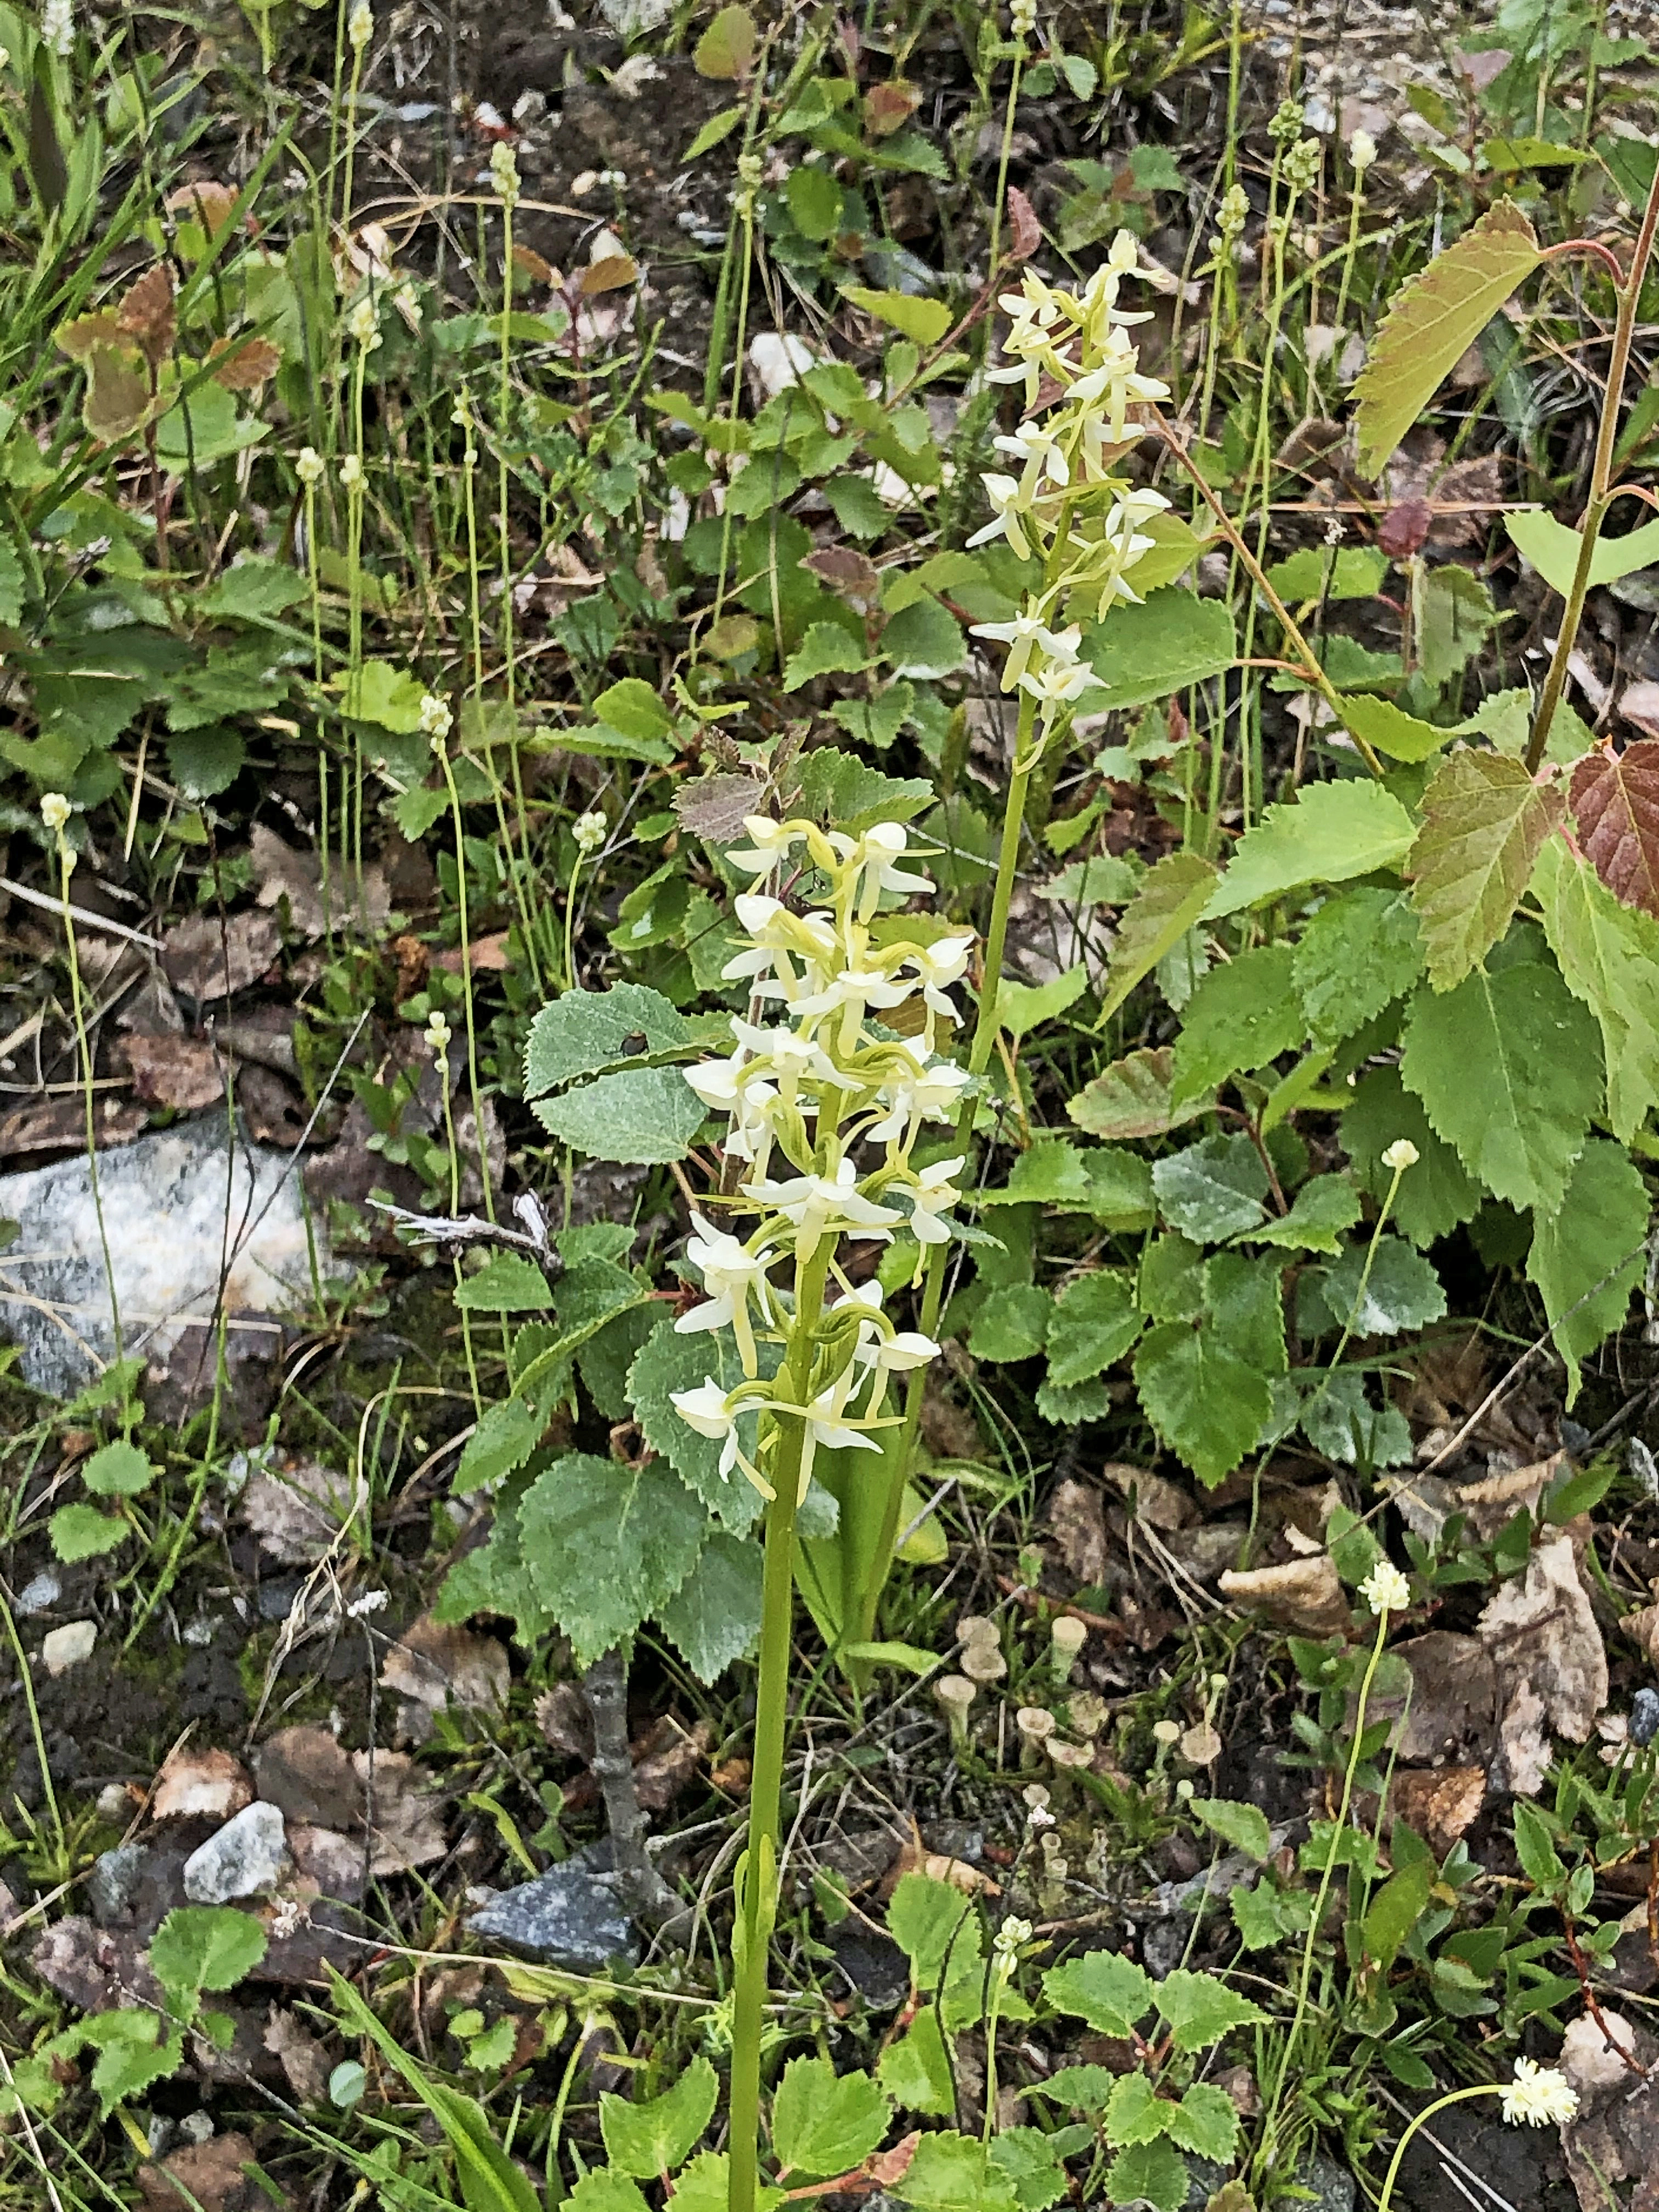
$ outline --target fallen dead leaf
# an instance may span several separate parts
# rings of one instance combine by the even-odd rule
[[[1438,1858],[1443,1858],[1470,1827],[1485,1802],[1486,1771],[1480,1766],[1455,1766],[1438,1770],[1395,1769],[1389,1796],[1391,1812],[1425,1841]]]
[[[497,973],[506,972],[509,967],[509,933],[500,932],[471,941],[465,957],[459,946],[444,950],[433,957],[432,966],[457,975],[467,971]]]
[[[336,1542],[353,1505],[351,1479],[318,1462],[291,1456],[253,1473],[240,1498],[240,1514],[268,1555],[287,1565],[313,1564]]]
[[[1239,1607],[1261,1609],[1272,1620],[1298,1632],[1321,1638],[1345,1632],[1351,1624],[1351,1607],[1329,1553],[1323,1552],[1259,1569],[1223,1571],[1218,1584],[1223,1595]]]
[[[218,1748],[198,1749],[185,1745],[170,1753],[158,1773],[149,1813],[153,1820],[199,1817],[225,1822],[253,1801],[253,1785],[244,1766],[228,1753]]]
[[[198,914],[177,925],[162,938],[160,958],[162,969],[174,988],[199,1005],[233,995],[258,980],[277,956],[281,942],[280,928],[273,915],[255,909],[238,913],[223,921],[215,914]]]
[[[323,2045],[292,2012],[272,2004],[263,2039],[264,2050],[277,2059],[292,2094],[302,2103],[319,2103],[325,2092],[331,2065]]]
[[[744,817],[757,810],[762,786],[752,776],[732,772],[715,772],[681,786],[673,797],[672,806],[683,827],[692,834],[718,845],[732,842],[742,835]]]
[[[558,1682],[538,1698],[534,1709],[536,1720],[545,1741],[555,1752],[587,1761],[593,1754],[593,1735],[591,1713],[579,1685],[573,1682]]]
[[[1500,1688],[1500,1735],[1505,1772],[1493,1778],[1517,1795],[1535,1795],[1551,1754],[1546,1725],[1578,1743],[1587,1741],[1608,1697],[1608,1671],[1604,1645],[1579,1572],[1571,1537],[1565,1533],[1534,1547],[1524,1575],[1504,1583],[1480,1616],[1476,1632],[1498,1667]]]
[[[701,1719],[689,1731],[672,1714],[661,1716],[644,1740],[632,1747],[636,1794],[641,1806],[647,1811],[664,1812],[692,1782],[714,1741],[713,1723]]]
[[[1454,1509],[1464,1511],[1476,1536],[1482,1540],[1491,1540],[1522,1507],[1533,1511],[1547,1487],[1558,1479],[1568,1464],[1566,1452],[1559,1450],[1547,1458],[1455,1486]]]
[[[1184,1529],[1195,1517],[1195,1507],[1176,1484],[1147,1471],[1122,1463],[1108,1462],[1102,1470],[1103,1481],[1122,1494],[1127,1503],[1132,1501],[1135,1518],[1164,1534]]]
[[[1389,1658],[1405,1666],[1410,1675],[1410,1699],[1381,1686],[1371,1704],[1374,1718],[1398,1722],[1391,1740],[1394,1754],[1404,1768],[1486,1764],[1498,1751],[1498,1675],[1492,1656],[1477,1638],[1444,1631],[1432,1631],[1393,1647]]]
[[[989,1875],[967,1863],[945,1854],[929,1852],[913,1821],[911,1833],[891,1863],[878,1893],[884,1899],[890,1898],[899,1881],[907,1873],[920,1873],[934,1881],[944,1882],[969,1896],[1001,1894],[1000,1887]]]
[[[441,1802],[428,1773],[406,1754],[381,1752],[371,1758],[367,1751],[353,1753],[353,1765],[368,1796],[374,1846],[370,1870],[377,1875],[400,1873],[429,1863],[445,1855],[447,1846],[441,1816]]]
[[[137,1935],[125,1930],[101,1929],[84,1916],[70,1915],[47,1929],[35,1943],[29,1955],[33,1970],[47,1985],[80,2011],[99,2013],[132,2004],[161,2005],[161,1994]]]
[[[85,1097],[77,1091],[30,1099],[0,1117],[0,1156],[83,1150],[87,1138]],[[145,1128],[149,1117],[145,1109],[107,1092],[98,1102],[94,1115],[94,1141],[99,1149],[130,1143]]]
[[[1650,679],[1629,684],[1619,699],[1617,711],[1622,717],[1650,738],[1659,738],[1659,684]]]
[[[153,2212],[277,2212],[291,2202],[284,2191],[273,2200],[269,2182],[252,2175],[257,2154],[248,2136],[234,2130],[172,2153],[159,2164],[145,2163],[138,2167],[137,2178],[146,2206]]]
[[[310,1133],[315,1139],[328,1133],[313,1127],[301,1095],[280,1076],[264,1066],[245,1065],[237,1069],[235,1097],[240,1114],[254,1139],[292,1151]]]
[[[717,1792],[735,1798],[746,1797],[750,1786],[752,1773],[752,1762],[745,1757],[737,1756],[720,1763],[710,1769],[709,1785]]]
[[[262,823],[252,830],[248,854],[258,907],[277,913],[286,902],[290,933],[308,941],[324,936],[329,928],[351,927],[371,938],[383,930],[391,908],[391,894],[381,869],[373,862],[364,866],[360,886],[354,872],[334,861],[325,890],[319,856],[293,848]]]
[[[1097,1587],[1103,1583],[1109,1569],[1109,1550],[1099,1490],[1069,1478],[1058,1484],[1049,1508],[1048,1524],[1066,1565],[1081,1587]]]
[[[387,1652],[382,1666],[382,1681],[390,1691],[437,1711],[448,1705],[496,1711],[504,1705],[510,1684],[510,1668],[505,1648],[495,1638],[424,1617],[416,1621]]]
[[[327,1729],[298,1723],[275,1732],[260,1745],[255,1755],[255,1775],[261,1799],[277,1807],[286,1820],[336,1831],[362,1824],[364,1808],[363,1788],[349,1756]]]
[[[211,1042],[179,1034],[147,1035],[129,1033],[121,1044],[137,1095],[149,1105],[183,1111],[193,1110],[222,1102],[224,1093],[225,1070]]]

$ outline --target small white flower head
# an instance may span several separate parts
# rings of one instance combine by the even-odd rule
[[[1401,1138],[1392,1142],[1381,1154],[1382,1164],[1394,1174],[1400,1174],[1418,1163],[1420,1156],[1415,1145],[1408,1139]]]
[[[493,189],[504,207],[509,210],[515,207],[520,196],[520,180],[514,151],[510,143],[503,139],[496,141],[491,149],[489,167]]]
[[[300,451],[295,461],[295,471],[301,485],[308,489],[314,488],[321,480],[325,471],[325,465],[321,455],[313,447],[306,446]]]
[[[1503,2118],[1509,2124],[1534,2126],[1568,2124],[1577,2117],[1580,2099],[1561,2071],[1540,2066],[1525,2057],[1516,2059],[1512,2082],[1502,2094]]]
[[[347,36],[354,53],[361,54],[372,39],[374,25],[373,11],[366,0],[356,0],[348,18]]]
[[[1267,125],[1268,136],[1282,148],[1292,143],[1300,137],[1304,123],[1304,112],[1301,103],[1291,97],[1281,101]]]
[[[1014,37],[1028,40],[1035,33],[1037,19],[1036,0],[1012,0],[1011,15],[1011,28]]]
[[[608,831],[606,818],[599,810],[590,810],[579,816],[573,825],[573,836],[579,853],[583,859],[591,859],[604,845]]]
[[[1021,1947],[1030,1941],[1033,1931],[1031,1923],[1028,1921],[1011,1916],[1002,1921],[993,1939],[995,1970],[1001,1979],[1012,1976],[1017,1963]]]
[[[450,1025],[442,1012],[434,1011],[430,1017],[423,1032],[424,1041],[437,1060],[445,1060],[453,1034]]]
[[[1362,179],[1376,160],[1378,149],[1376,142],[1370,133],[1363,128],[1358,128],[1353,131],[1348,144],[1349,158],[1357,177]]]
[[[364,471],[361,456],[353,452],[344,456],[340,464],[339,478],[342,486],[349,491],[360,488],[364,481]]]
[[[74,23],[71,0],[45,0],[40,19],[40,36],[47,49],[58,58],[67,58],[72,50],[74,40]]]
[[[63,793],[47,793],[40,799],[40,810],[43,822],[48,832],[55,837],[61,837],[72,812],[71,804]]]
[[[349,310],[346,320],[347,333],[355,343],[372,352],[382,341],[378,328],[378,310],[372,294],[365,294]]]
[[[389,1601],[388,1593],[383,1589],[372,1589],[348,1604],[345,1609],[347,1619],[360,1620],[385,1608]]]
[[[1377,1616],[1407,1610],[1413,1600],[1408,1578],[1389,1561],[1380,1559],[1360,1584],[1360,1594],[1373,1613]]]
[[[453,726],[453,717],[448,703],[439,696],[428,691],[422,695],[419,708],[419,726],[421,732],[431,740],[434,750],[440,750]]]

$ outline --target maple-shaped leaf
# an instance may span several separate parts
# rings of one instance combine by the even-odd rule
[[[173,278],[165,264],[157,264],[134,282],[124,296],[116,313],[116,326],[121,337],[137,345],[152,368],[158,368],[172,351],[178,333]]]
[[[255,389],[274,375],[283,360],[282,349],[269,339],[256,337],[241,340],[216,340],[209,354],[214,380],[224,389],[234,392]]]
[[[1356,388],[1360,468],[1374,479],[1449,371],[1514,290],[1542,261],[1539,242],[1531,224],[1512,201],[1501,200],[1401,289],[1380,327]]]
[[[1604,884],[1621,902],[1659,917],[1659,739],[1643,739],[1616,754],[1606,741],[1578,763],[1571,780],[1571,798],[1580,835],[1581,848]]]
[[[1408,864],[1414,878],[1413,898],[1420,921],[1431,983],[1437,991],[1450,990],[1481,961],[1507,927],[1545,837],[1564,816],[1565,803],[1559,787],[1534,781],[1522,763],[1502,754],[1459,748],[1438,767],[1425,793],[1423,819]]]
[[[1103,1020],[1124,1002],[1135,986],[1196,923],[1215,890],[1219,874],[1212,864],[1197,854],[1171,854],[1156,864],[1143,880],[1133,900],[1121,914],[1109,962],[1107,987],[1100,1013]]]

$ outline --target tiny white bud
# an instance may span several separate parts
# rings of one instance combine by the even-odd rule
[[[339,467],[339,479],[342,485],[349,490],[359,488],[364,481],[364,472],[361,457],[354,452],[343,457]]]
[[[1379,1616],[1389,1612],[1400,1612],[1408,1609],[1411,1604],[1411,1588],[1407,1577],[1390,1562],[1381,1559],[1360,1584],[1360,1593],[1373,1613]]]
[[[492,185],[496,195],[509,211],[516,205],[520,194],[520,182],[514,150],[507,140],[498,140],[492,148],[489,163]]]
[[[43,822],[48,831],[56,836],[61,836],[72,812],[70,803],[64,794],[47,792],[40,799],[40,809]]]
[[[453,1033],[449,1023],[441,1012],[434,1012],[430,1017],[423,1032],[424,1041],[435,1057],[441,1060],[446,1057]]]
[[[371,351],[380,343],[377,309],[373,295],[366,294],[354,304],[347,317],[347,331],[353,342]]]
[[[301,448],[295,460],[295,471],[301,485],[308,489],[314,487],[321,479],[325,471],[325,465],[320,454],[313,447],[307,446]]]
[[[1036,28],[1037,13],[1036,0],[1012,0],[1011,13],[1011,29],[1017,38],[1030,39]]]
[[[371,40],[374,26],[374,14],[367,0],[357,0],[348,18],[347,31],[348,40],[354,52],[360,54]]]
[[[1420,1156],[1415,1145],[1408,1139],[1401,1138],[1393,1141],[1381,1154],[1382,1164],[1395,1174],[1401,1173],[1417,1163]]]
[[[604,845],[608,831],[608,824],[603,813],[597,810],[590,810],[579,816],[573,825],[572,833],[580,854],[585,859],[592,858]]]
[[[1348,147],[1349,157],[1357,176],[1362,178],[1376,160],[1378,149],[1375,138],[1365,129],[1358,128],[1352,134]]]
[[[418,711],[420,731],[431,738],[434,750],[440,750],[453,726],[453,713],[446,701],[433,693],[428,692],[422,695]]]

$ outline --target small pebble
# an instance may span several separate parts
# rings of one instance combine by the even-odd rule
[[[215,2133],[215,2123],[205,2111],[198,2110],[183,2117],[179,2123],[178,2133],[189,2143],[199,2146],[212,2139]]]
[[[1650,1687],[1644,1687],[1635,1693],[1628,1722],[1629,1740],[1638,1747],[1646,1748],[1659,1735],[1659,1692]]]
[[[21,1615],[32,1616],[48,1610],[57,1603],[62,1594],[62,1583],[57,1574],[49,1569],[34,1575],[18,1595],[15,1609]]]
[[[185,1861],[182,1875],[185,1895],[195,1905],[221,1905],[275,1887],[292,1863],[287,1848],[283,1816],[276,1805],[257,1800],[232,1818]]]
[[[94,1622],[82,1620],[72,1622],[49,1632],[43,1640],[40,1656],[49,1675],[57,1678],[88,1658],[96,1644],[97,1631]]]

